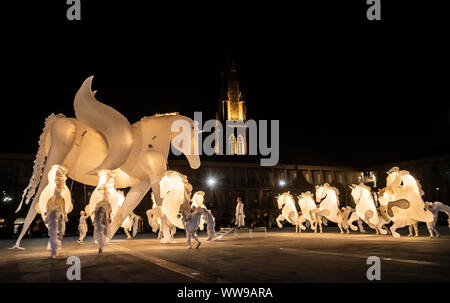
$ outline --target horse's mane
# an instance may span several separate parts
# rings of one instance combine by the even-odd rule
[[[387,171],[387,173],[388,175],[395,172],[399,172],[399,170],[400,172],[399,167],[394,167],[390,169]]]
[[[299,197],[304,198],[308,196],[313,197],[313,194],[309,191],[308,191],[301,193],[299,196]]]
[[[170,113],[165,113],[163,114],[157,113],[150,117],[156,117],[171,116],[176,116],[180,114],[177,112],[172,112]]]
[[[331,186],[327,183],[326,182],[323,186],[328,188],[334,191],[337,197],[339,197],[339,190],[335,187]]]
[[[180,114],[177,112],[170,112],[172,113],[167,113],[163,114],[157,113],[151,116],[145,116],[141,118],[141,121],[144,121],[150,119],[163,117],[172,116],[177,116]]]
[[[361,183],[358,185],[357,186],[362,188],[368,190],[369,193],[371,193],[371,188],[363,183]]]
[[[289,197],[294,201],[295,201],[293,197],[290,193],[291,192],[286,192],[281,195],[283,195]]]

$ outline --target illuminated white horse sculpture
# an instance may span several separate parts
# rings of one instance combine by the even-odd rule
[[[189,161],[191,168],[196,169],[200,166],[200,159],[194,148],[195,137],[194,122],[190,118],[181,116],[176,113],[146,117],[131,125],[125,117],[114,109],[97,101],[91,89],[92,77],[88,77],[76,94],[74,101],[74,106],[76,118],[66,118],[63,114],[51,115],[46,119],[44,129],[39,140],[39,147],[35,162],[31,179],[22,196],[22,200],[17,211],[21,208],[23,201],[26,205],[34,197],[25,220],[24,226],[13,248],[18,248],[23,237],[27,231],[36,214],[35,206],[43,190],[48,183],[48,174],[52,166],[56,164],[66,167],[68,177],[83,184],[97,186],[99,182],[99,172],[105,170],[114,172],[115,177],[114,188],[124,188],[131,187],[119,212],[115,214],[111,227],[111,237],[151,188],[155,192],[158,206],[162,203],[159,193],[159,180],[167,169],[167,159],[172,139],[181,133],[190,134],[191,142],[183,142],[184,147],[182,151]],[[171,129],[175,121],[183,127]]]
[[[432,222],[434,219],[433,214],[426,208],[422,197],[423,193],[419,181],[412,176],[408,171],[401,170],[397,167],[394,167],[387,172],[386,188],[382,189],[379,194],[380,209],[395,223],[390,227],[393,237],[400,237],[400,234],[396,232],[396,229],[409,225],[414,225],[418,222]],[[430,236],[432,232],[429,227]]]
[[[341,233],[343,233],[343,227],[349,233],[348,225],[344,222],[344,218],[340,209],[339,208],[339,197],[338,199],[339,192],[337,188],[331,186],[327,183],[320,186],[316,185],[316,202],[320,203],[319,208],[319,212],[315,213],[320,217],[324,217],[333,222],[337,223]]]
[[[277,224],[280,229],[284,226],[280,223],[285,220],[287,221],[296,227],[296,232],[301,232],[301,230],[305,230],[306,228],[302,223],[306,220],[300,217],[296,208],[294,199],[289,192],[284,192],[286,193],[281,194],[276,197],[277,199],[278,207],[282,210],[280,215],[276,219]]]
[[[318,218],[316,214],[319,210],[317,207],[313,197],[313,194],[309,191],[308,191],[301,194],[297,197],[298,199],[298,203],[300,207],[302,215],[301,216],[309,222],[311,229],[315,232],[317,232],[317,228],[319,224],[320,226],[320,232],[322,232],[322,224],[318,222]]]
[[[370,187],[367,186],[362,183],[358,185],[353,184],[350,186],[351,190],[351,194],[354,200],[356,205],[355,212],[353,212],[348,221],[349,226],[353,231],[357,231],[359,229],[353,225],[353,222],[358,220],[359,218],[363,220],[370,228],[375,229],[376,233],[386,235],[387,231],[383,229],[383,225],[387,223],[381,216],[379,216],[372,196]]]

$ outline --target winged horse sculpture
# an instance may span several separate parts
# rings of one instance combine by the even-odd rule
[[[180,152],[184,153],[192,169],[197,169],[200,165],[200,159],[194,147],[195,140],[194,121],[187,117],[174,113],[145,117],[131,125],[123,115],[111,107],[100,102],[96,99],[91,88],[93,75],[85,80],[76,94],[74,100],[75,118],[68,118],[61,114],[56,115],[52,114],[46,119],[44,129],[39,140],[39,148],[34,163],[33,174],[27,187],[24,191],[21,202],[17,210],[21,208],[23,202],[27,204],[32,201],[22,230],[13,248],[20,248],[20,243],[22,239],[36,215],[35,205],[39,199],[41,193],[48,183],[48,173],[53,165],[57,164],[67,168],[67,176],[73,180],[91,186],[97,186],[99,182],[99,173],[105,170],[110,171],[114,174],[114,188],[120,188],[131,187],[120,210],[113,216],[110,232],[110,239],[151,188],[155,194],[157,205],[163,204],[159,192],[159,180],[167,170],[167,159],[172,140],[179,134],[186,131],[184,128],[173,128],[173,122],[178,121],[190,126],[191,142],[183,142],[186,146]]]

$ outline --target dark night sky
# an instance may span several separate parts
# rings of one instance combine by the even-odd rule
[[[65,6],[54,7],[40,3],[38,7],[27,7],[28,11],[10,10],[2,45],[5,50],[6,66],[2,69],[8,80],[2,82],[2,152],[35,153],[45,117],[52,112],[74,117],[72,98],[86,76],[95,75],[93,88],[98,90],[97,99],[121,111],[132,123],[148,114],[176,111],[192,117],[194,111],[203,111],[204,119],[213,118],[217,107],[221,59],[230,46],[239,59],[241,87],[248,106],[248,119],[279,119],[281,127],[281,163],[288,163],[363,166],[449,153],[450,109],[448,25],[443,11],[436,7],[405,5],[406,1],[383,3],[382,22],[368,22],[365,18],[366,1],[324,1],[304,2],[299,8],[286,5],[245,7],[218,2],[217,6],[154,6],[145,8],[125,3],[94,6],[83,1],[82,21],[76,24],[65,21]]]

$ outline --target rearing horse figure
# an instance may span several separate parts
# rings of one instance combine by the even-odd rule
[[[187,158],[192,169],[197,169],[200,165],[200,159],[194,147],[195,138],[194,123],[192,119],[175,113],[145,117],[131,126],[125,117],[113,108],[97,101],[91,88],[92,76],[86,79],[76,94],[74,100],[74,107],[76,118],[66,118],[63,114],[51,115],[46,119],[44,129],[39,141],[39,147],[34,164],[33,173],[30,182],[23,195],[19,210],[24,200],[27,205],[33,197],[31,205],[25,220],[24,226],[13,248],[18,248],[23,237],[27,231],[36,214],[35,205],[48,182],[47,175],[53,165],[57,164],[66,167],[68,177],[83,184],[94,186],[98,185],[99,177],[98,172],[105,170],[112,171],[115,176],[114,188],[124,188],[131,187],[119,212],[112,219],[110,239],[151,188],[155,195],[158,206],[162,203],[159,192],[159,180],[167,169],[167,159],[172,140],[179,134],[191,133],[190,142],[183,142],[183,152]],[[173,127],[175,120],[180,127]]]
[[[287,221],[296,227],[296,232],[301,232],[301,230],[305,230],[306,228],[302,223],[306,220],[299,215],[295,205],[294,199],[289,192],[284,192],[286,193],[281,194],[276,197],[279,209],[282,209],[282,213],[275,219],[279,228],[283,228],[281,221]]]
[[[351,190],[351,194],[353,198],[356,205],[355,212],[353,212],[348,222],[350,228],[355,232],[358,228],[352,223],[360,218],[371,228],[376,230],[376,234],[382,233],[380,234],[387,235],[387,230],[383,229],[383,225],[387,223],[381,216],[379,216],[372,196],[370,187],[367,186],[362,183],[358,185],[353,184],[350,186]]]
[[[315,214],[321,217],[325,217],[329,220],[333,222],[337,223],[341,233],[343,233],[343,226],[349,234],[348,224],[343,220],[345,220],[339,207],[339,197],[338,199],[339,192],[337,188],[331,186],[327,183],[320,186],[316,185],[316,202],[320,202],[319,211]]]

